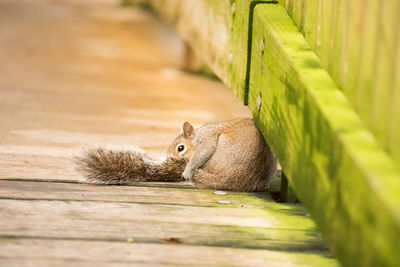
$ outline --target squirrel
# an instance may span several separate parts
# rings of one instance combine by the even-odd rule
[[[133,182],[168,181],[188,181],[194,184],[196,188],[205,189],[248,192],[257,191],[265,191],[268,187],[269,180],[277,170],[277,162],[260,132],[251,118],[239,118],[222,122],[206,124],[195,130],[188,121],[183,124],[182,133],[174,139],[168,148],[166,159],[160,162],[153,161],[144,151],[135,150],[117,151],[110,149],[98,148],[87,150],[82,156],[78,157],[78,170],[84,174],[86,182],[102,184],[128,184]]]

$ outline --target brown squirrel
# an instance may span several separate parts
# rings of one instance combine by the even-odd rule
[[[193,183],[197,188],[233,191],[263,191],[267,189],[269,180],[276,170],[277,162],[264,140],[263,136],[256,127],[252,119],[248,118],[240,118],[218,123],[206,124],[195,130],[191,124],[186,121],[183,125],[183,133],[177,136],[167,150],[167,158],[161,162],[153,161],[144,151],[117,151],[110,149],[97,148],[86,151],[78,160],[79,169],[85,176],[87,182],[103,184],[125,184],[142,181],[180,181],[184,179]]]

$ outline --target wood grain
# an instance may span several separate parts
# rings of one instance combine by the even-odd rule
[[[141,261],[156,264],[160,261],[170,264],[193,264],[194,260],[202,264],[264,264],[296,266],[336,266],[337,262],[332,257],[306,211],[301,205],[276,203],[264,194],[232,193],[217,196],[213,191],[189,189],[181,186],[168,187],[162,184],[127,186],[95,186],[73,183],[14,180],[1,180],[0,205],[0,260],[5,263],[19,265],[31,261],[35,264],[60,264],[69,260],[78,264],[101,263],[137,263]],[[229,200],[227,204],[218,203],[220,199]],[[209,255],[219,255],[217,260]],[[127,250],[136,252],[131,254],[126,254]],[[80,253],[83,247],[87,253]],[[208,255],[204,260],[201,255]],[[107,254],[111,251],[115,252],[111,255]],[[236,257],[243,259],[237,261]]]
[[[223,265],[232,266],[274,266],[278,267],[303,266],[307,265],[307,260],[314,262],[316,267],[318,263],[326,266],[332,266],[332,260],[327,259],[322,261],[317,257],[296,252],[288,253],[277,251],[268,251],[264,250],[185,245],[164,243],[162,244],[94,241],[80,240],[34,239],[20,239],[8,240],[0,239],[0,264],[10,266],[41,266],[45,265],[58,266],[72,265],[87,266],[130,266],[134,265],[169,266],[219,266]],[[302,259],[298,261],[292,259],[297,257]],[[81,253],[84,247],[85,253]]]
[[[395,59],[398,52],[399,40],[397,32],[400,27],[399,11],[400,5],[398,1],[359,0],[355,1],[288,0],[284,6],[295,23],[304,34],[306,40],[319,57],[322,66],[327,70],[338,86],[344,93],[364,123],[387,152],[398,163],[400,162],[399,151],[400,151],[399,138],[394,138],[400,135],[397,125],[399,120],[399,114],[396,110],[397,105],[394,100],[399,93],[397,88],[394,84],[394,79],[400,75],[400,71],[396,66]],[[307,6],[307,9],[299,8],[301,6]]]
[[[253,27],[253,45],[264,39],[268,51],[262,51],[255,45],[253,46],[252,69],[250,79],[250,92],[249,105],[258,124],[292,184],[296,194],[309,210],[338,257],[345,265],[354,266],[397,266],[400,262],[400,257],[393,256],[399,244],[400,222],[399,209],[400,175],[396,164],[370,132],[364,125],[346,97],[323,68],[318,58],[290,18],[282,6],[261,5],[255,8]],[[261,98],[261,106],[257,104],[257,98]]]

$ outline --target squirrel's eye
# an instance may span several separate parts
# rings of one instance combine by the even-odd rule
[[[185,145],[179,145],[177,148],[178,153],[179,152],[183,151],[185,147],[183,146]]]

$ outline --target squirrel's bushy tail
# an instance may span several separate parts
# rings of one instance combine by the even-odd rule
[[[133,182],[138,182],[143,181],[147,182],[154,181],[180,181],[184,179],[181,176],[187,164],[187,160],[170,157],[161,162],[157,162],[151,159],[148,154],[142,151],[131,150],[121,151],[103,148],[94,148],[85,151],[82,155],[76,158],[77,166],[77,170],[85,176],[85,181],[90,183],[105,184],[127,184]]]

